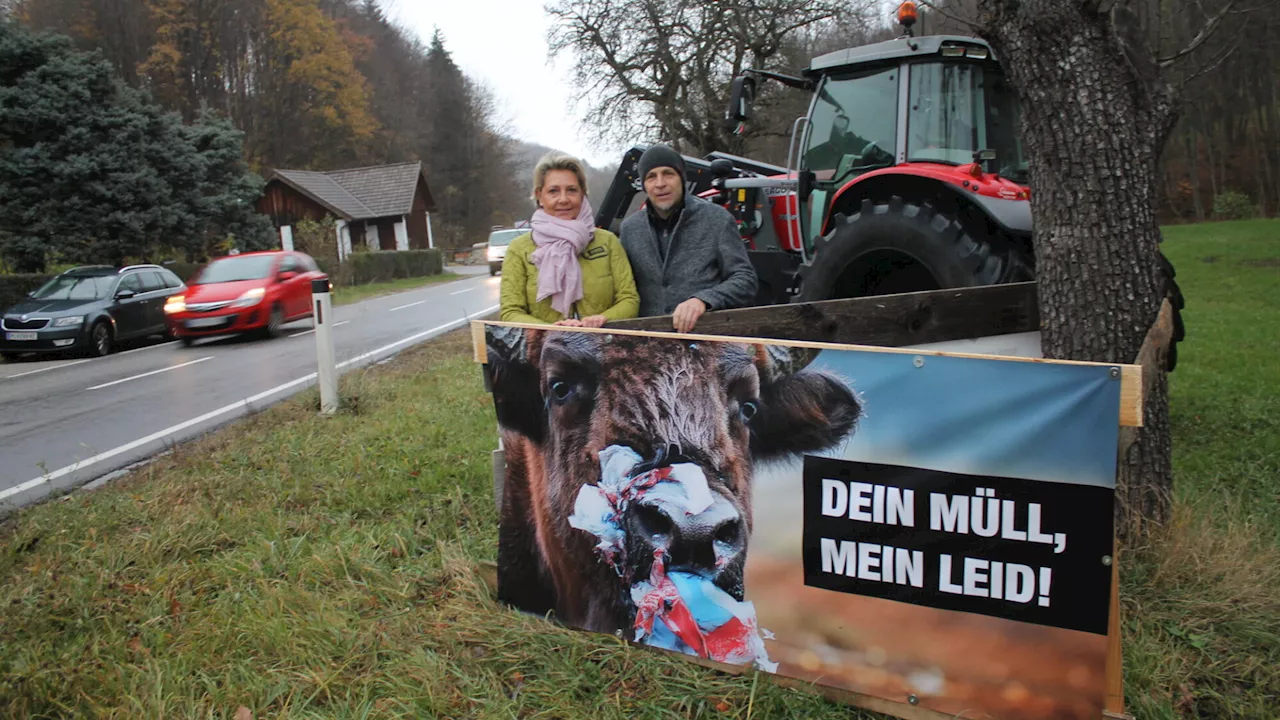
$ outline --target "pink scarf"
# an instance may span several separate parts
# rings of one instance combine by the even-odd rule
[[[593,214],[588,200],[584,197],[578,216],[572,220],[560,219],[538,208],[531,218],[532,235],[537,249],[531,254],[531,260],[539,271],[536,300],[541,301],[550,295],[552,308],[566,317],[570,317],[573,305],[583,297],[582,273],[577,257],[590,242],[594,235]]]

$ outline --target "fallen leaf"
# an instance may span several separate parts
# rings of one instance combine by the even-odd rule
[[[253,720],[253,714],[251,710],[244,706],[239,706],[235,714],[234,720]]]
[[[731,706],[726,701],[722,700],[715,706],[716,710],[722,713],[730,711]]]

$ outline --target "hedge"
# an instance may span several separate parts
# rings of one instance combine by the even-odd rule
[[[170,262],[172,263],[162,263],[162,266],[177,275],[184,282],[188,281],[200,270],[208,263]]]
[[[387,251],[362,251],[351,254],[346,262],[336,267],[332,261],[316,259],[320,268],[329,275],[335,286],[347,286],[389,281],[393,279],[433,275],[443,273],[443,254],[438,250]]]
[[[25,299],[27,293],[37,288],[54,276],[47,274],[0,274],[0,313]]]

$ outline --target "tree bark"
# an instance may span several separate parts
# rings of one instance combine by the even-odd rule
[[[1158,260],[1160,232],[1156,216],[1158,160],[1176,118],[1172,87],[1162,80],[1149,50],[1134,39],[1133,24],[1116,23],[1087,0],[985,0],[981,6],[979,33],[989,41],[1022,98],[1021,130],[1030,164],[1037,276],[1042,322],[1042,349],[1046,357],[1116,363],[1133,363],[1166,294],[1166,280]],[[1161,376],[1146,399],[1145,424],[1125,457],[1119,458],[1117,532],[1122,538],[1167,519],[1172,482],[1166,381]]]

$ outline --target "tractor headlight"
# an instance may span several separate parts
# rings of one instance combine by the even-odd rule
[[[53,327],[57,328],[83,325],[84,320],[84,316],[73,316],[71,317],[65,317],[56,319],[53,324]]]
[[[260,302],[265,294],[264,288],[254,288],[247,291],[243,294],[234,302],[232,306],[237,308],[254,306]]]
[[[164,312],[167,314],[173,314],[183,312],[186,308],[184,296],[181,295],[168,298],[164,306]]]

